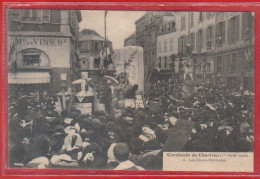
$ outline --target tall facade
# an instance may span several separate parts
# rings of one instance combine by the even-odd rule
[[[193,71],[194,79],[196,83],[213,83],[214,79],[214,64],[215,42],[215,12],[188,12],[189,19],[188,26],[188,36],[187,36],[189,47],[187,48],[191,48],[191,56],[193,63]]]
[[[9,52],[8,57],[8,66],[9,70],[8,75],[8,83],[10,86],[15,85],[20,85],[19,89],[28,92],[36,92],[43,91],[55,93],[61,90],[62,82],[69,85],[65,86],[69,88],[71,83],[74,79],[75,71],[75,67],[78,57],[79,23],[82,19],[80,11],[72,10],[58,10],[24,9],[8,9],[8,48]]]
[[[146,85],[145,86],[150,82],[151,78],[154,78],[154,73],[157,67],[157,34],[159,31],[160,25],[165,21],[174,17],[172,13],[173,12],[155,11],[147,11],[146,14],[139,19],[135,22],[136,26],[136,40],[137,46],[139,46],[143,47],[144,51],[144,67],[145,81]]]
[[[252,13],[248,12],[195,12],[174,12],[175,29],[171,29],[171,23],[166,21],[160,25],[160,29],[157,35],[157,78],[166,79],[170,77],[170,73],[165,73],[165,69],[178,74],[180,70],[190,73],[195,83],[208,83],[216,85],[220,85],[225,84],[236,87],[253,88],[254,66],[254,40],[255,36],[254,31],[254,17]]]
[[[216,84],[227,84],[231,86],[237,87],[241,87],[253,89],[254,83],[254,62],[255,58],[254,53],[255,38],[254,25],[255,20],[253,14],[249,12],[216,12],[216,55],[215,62]]]
[[[79,57],[80,71],[83,71],[88,72],[90,78],[96,78],[101,75],[101,63],[101,52],[104,48],[105,44],[105,38],[101,37],[98,33],[93,30],[88,29],[84,29],[80,32],[79,47],[80,45],[79,52]],[[115,69],[115,64],[110,63],[107,67],[106,71],[107,75],[114,75]],[[108,47],[109,47],[106,53],[108,57],[112,55],[113,52],[112,43],[111,41],[107,41]],[[79,76],[80,78],[80,73]]]
[[[173,16],[173,17],[169,19],[165,19],[163,23],[159,26],[159,30],[157,34],[157,60],[156,69],[153,76],[153,80],[160,80],[172,78],[173,74],[178,73],[178,70],[177,65],[172,65],[173,61],[172,60],[172,55],[178,53],[178,40],[176,23],[175,16]]]

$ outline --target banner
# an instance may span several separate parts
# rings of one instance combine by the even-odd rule
[[[92,115],[92,103],[75,103],[75,108],[79,110],[80,110],[82,115]]]

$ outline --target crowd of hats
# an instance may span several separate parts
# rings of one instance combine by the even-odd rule
[[[43,96],[39,97],[28,94],[20,97],[16,91],[9,91],[8,129],[9,135],[9,167],[38,168],[73,168],[96,169],[126,169],[119,164],[123,161],[128,160],[139,167],[134,167],[126,162],[131,169],[162,170],[162,157],[163,147],[167,138],[167,131],[173,129],[178,119],[195,121],[195,126],[192,130],[189,140],[186,144],[182,151],[219,152],[244,152],[253,151],[254,97],[251,92],[231,89],[225,86],[220,87],[202,86],[195,87],[194,92],[187,98],[181,98],[179,85],[163,81],[152,83],[150,93],[145,99],[146,109],[118,109],[120,113],[108,115],[102,112],[96,112],[91,116],[82,116],[79,110],[73,109],[63,111],[60,116],[55,110],[55,98],[50,96]],[[154,101],[159,105],[155,108],[151,107]]]

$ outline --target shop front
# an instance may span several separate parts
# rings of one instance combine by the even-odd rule
[[[15,89],[18,91],[22,91],[34,93],[49,93],[53,94],[61,90],[61,75],[64,74],[69,75],[70,69],[70,38],[43,37],[9,37],[8,41],[9,45],[8,71],[8,84],[10,85],[10,89]],[[66,79],[69,85],[69,78]]]

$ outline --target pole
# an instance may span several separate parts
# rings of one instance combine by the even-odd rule
[[[107,60],[107,42],[106,29],[106,20],[107,12],[108,12],[106,9],[104,16],[105,16],[104,19],[104,26],[105,30],[104,28],[105,38],[105,45],[104,48],[105,46],[104,50],[105,48],[105,53],[106,57],[105,55],[105,60]],[[105,70],[106,70],[106,69],[105,68]]]

